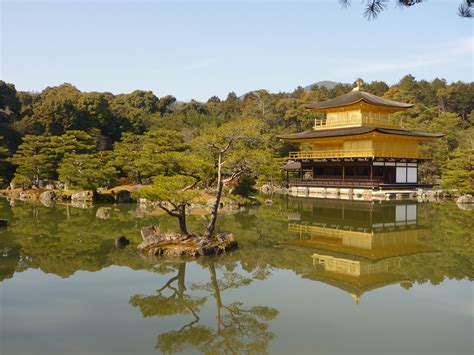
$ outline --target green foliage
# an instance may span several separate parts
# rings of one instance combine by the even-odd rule
[[[153,175],[181,175],[198,176],[204,186],[213,179],[217,155],[207,144],[213,140],[222,148],[227,139],[231,139],[233,147],[227,156],[223,171],[227,179],[238,171],[246,170],[245,174],[257,181],[279,179],[278,158],[287,158],[288,152],[298,149],[294,144],[277,139],[277,135],[311,130],[315,118],[320,118],[322,114],[307,111],[304,106],[310,102],[326,100],[350,91],[353,85],[339,84],[331,88],[315,85],[309,91],[299,87],[289,93],[271,93],[265,90],[256,90],[239,97],[231,91],[224,101],[215,96],[204,102],[177,102],[171,94],[160,98],[150,91],[137,90],[128,94],[114,95],[110,93],[82,92],[70,84],[47,88],[40,93],[17,92],[14,85],[0,81],[0,130],[5,140],[1,145],[15,154],[24,137],[31,135],[51,137],[51,152],[41,148],[42,154],[51,158],[44,172],[40,172],[41,178],[58,178],[57,168],[63,157],[69,150],[66,137],[58,138],[72,131],[86,132],[94,141],[95,149],[71,149],[79,154],[114,148],[114,165],[125,182],[147,183]],[[380,80],[362,84],[363,90],[398,101],[414,103],[414,108],[397,114],[406,129],[446,134],[444,138],[426,143],[422,149],[432,154],[433,160],[425,163],[420,169],[422,181],[435,183],[446,165],[449,154],[459,147],[465,149],[472,147],[474,139],[473,124],[474,110],[474,83],[450,82],[437,78],[432,81],[418,80],[412,75],[406,75],[397,84],[390,86]],[[19,165],[15,176],[17,181],[22,173],[25,181],[35,174],[25,172]],[[235,145],[232,137],[242,137],[241,128],[253,139],[243,139]],[[10,165],[3,179],[9,181],[14,172]],[[250,120],[256,123],[249,131],[244,124]],[[18,163],[22,153],[14,155]]]
[[[80,91],[75,87],[69,84],[64,84],[60,86],[45,89],[41,94],[41,100],[35,108],[32,119],[40,124],[45,133],[55,135],[63,134],[67,130],[88,130],[92,127],[92,123],[88,120],[84,121],[82,116],[77,108],[77,104],[81,96]]]
[[[373,81],[373,82],[363,85],[363,90],[378,96],[384,96],[384,95],[389,89],[389,87],[385,82],[381,81]]]
[[[180,175],[168,176],[164,176],[155,176],[151,185],[145,187],[137,192],[136,195],[157,202],[159,207],[171,216],[178,218],[179,225],[181,233],[185,235],[188,234],[186,218],[186,207],[190,204],[193,199],[199,195],[199,191],[194,189],[196,181],[194,178],[187,176]]]
[[[120,141],[114,144],[114,157],[113,164],[125,174],[136,182],[141,184],[143,176],[142,168],[139,162],[143,147],[143,136],[128,132],[123,133]]]
[[[258,119],[243,119],[238,121],[226,123],[216,128],[210,128],[204,131],[190,143],[194,151],[212,162],[217,167],[219,154],[223,153],[222,168],[222,174],[232,180],[246,173],[257,177],[272,161],[271,152],[266,148],[271,137],[263,132],[263,124]]]
[[[78,187],[86,189],[90,189],[95,191],[98,187],[107,187],[112,185],[117,176],[117,171],[110,163],[112,157],[110,152],[96,152],[98,153],[86,154],[77,154],[71,153],[66,155],[63,160],[58,169],[60,180],[65,182],[74,187]]]
[[[0,80],[0,124],[14,121],[19,114],[21,105],[19,100],[17,96],[17,92],[14,85]]]
[[[442,181],[441,187],[445,188],[453,188],[458,190],[461,192],[474,192],[474,150],[458,148],[450,154],[450,158],[447,163],[443,170]]]
[[[195,181],[193,178],[185,176],[178,175],[174,176],[155,176],[151,185],[145,187],[137,192],[138,196],[146,198],[153,201],[170,203],[173,208],[172,210],[178,209],[178,207],[188,205],[192,200],[194,198],[199,195],[198,191],[191,189],[185,189],[192,185]]]
[[[244,175],[238,179],[237,184],[235,187],[232,191],[233,194],[235,194],[243,196],[248,196],[256,192],[254,186],[256,182],[253,178],[246,175]]]
[[[9,171],[10,165],[10,164],[7,159],[10,155],[9,151],[6,147],[2,146],[3,137],[0,136],[0,186],[2,186],[6,181],[7,175]]]
[[[87,122],[91,122],[91,127],[94,127],[100,130],[101,134],[114,140],[119,138],[122,131],[127,126],[127,122],[119,117],[114,116],[109,103],[113,99],[113,95],[105,93],[91,92],[91,93],[83,93],[77,103],[77,108],[80,112],[81,119]]]
[[[125,128],[139,134],[144,132],[158,119],[169,110],[171,106],[176,100],[173,96],[168,95],[160,99],[153,94],[153,92],[147,91],[137,90],[129,94],[120,94],[110,99],[110,105],[113,115],[126,124]]]
[[[71,130],[60,136],[51,136],[51,144],[54,150],[54,152],[57,156],[56,160],[62,160],[65,154],[71,153],[74,154],[90,153],[95,150],[96,146],[94,138],[86,132],[78,130]]]
[[[159,173],[167,176],[178,175],[188,176],[194,178],[196,182],[200,182],[205,183],[213,177],[214,171],[212,163],[209,161],[204,159],[194,152],[188,150],[183,152],[172,151],[166,152],[156,155],[154,160],[155,164],[154,167]]]
[[[184,143],[182,134],[175,131],[161,129],[146,132],[143,136],[128,132],[124,133],[120,141],[114,144],[114,165],[130,178],[137,183],[141,183],[150,178],[151,176],[161,174],[169,175],[166,170],[165,166],[170,164],[166,162],[167,156],[162,154],[169,152],[179,152],[184,150],[186,146]]]
[[[440,106],[443,111],[455,112],[459,113],[464,121],[469,121],[472,125],[474,122],[471,120],[469,120],[469,115],[472,113],[474,105],[474,83],[465,83],[459,81],[443,88],[441,88],[437,91],[437,95],[439,99]]]
[[[23,142],[13,156],[9,159],[11,163],[17,166],[14,182],[23,185],[38,185],[39,180],[44,179],[52,179],[57,177],[57,169],[66,154],[79,154],[91,152],[95,149],[95,143],[93,137],[82,131],[68,131],[60,136],[48,136],[28,135],[23,138]]]
[[[55,154],[51,142],[51,138],[46,136],[27,135],[23,138],[23,142],[13,156],[8,160],[13,164],[17,166],[13,182],[17,184],[25,185],[33,185],[38,186],[39,180],[53,178],[55,172],[54,169],[54,162]]]

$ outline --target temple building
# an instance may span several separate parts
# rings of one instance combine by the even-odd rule
[[[311,131],[282,135],[278,137],[287,141],[301,143],[302,150],[289,153],[289,162],[283,169],[287,171],[288,187],[360,188],[365,189],[412,189],[420,186],[418,175],[418,164],[423,161],[429,159],[428,155],[420,150],[419,143],[444,136],[440,134],[433,134],[404,130],[400,122],[393,117],[393,113],[408,109],[414,105],[390,100],[361,91],[358,84],[351,92],[323,102],[306,105],[306,109],[315,112],[325,113],[325,117],[316,119],[314,127]]]

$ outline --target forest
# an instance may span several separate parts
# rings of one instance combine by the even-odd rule
[[[91,189],[127,184],[149,184],[156,180],[155,190],[147,193],[162,194],[167,191],[156,191],[159,185],[184,189],[209,186],[217,180],[216,166],[222,162],[222,183],[234,182],[235,189],[246,192],[257,182],[277,182],[282,179],[279,169],[290,151],[299,148],[276,138],[279,134],[310,130],[318,114],[305,111],[304,104],[326,100],[348,92],[352,89],[353,84],[316,85],[306,88],[298,87],[292,92],[271,93],[265,90],[256,90],[240,96],[231,91],[225,99],[213,95],[205,102],[180,102],[172,95],[159,97],[150,91],[137,90],[127,94],[114,94],[106,92],[82,92],[71,84],[49,87],[40,92],[17,91],[14,84],[0,81],[0,186],[5,187],[12,183],[16,186],[37,187],[44,180],[60,181],[74,188]],[[397,114],[406,129],[445,134],[443,138],[427,144],[422,148],[431,153],[433,159],[423,164],[420,173],[422,181],[464,192],[474,191],[474,175],[472,168],[474,141],[474,83],[458,82],[448,83],[445,79],[417,80],[411,75],[407,75],[391,87],[381,80],[363,84],[362,90],[393,100],[416,104],[412,109]]]

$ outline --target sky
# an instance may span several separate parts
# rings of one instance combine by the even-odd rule
[[[0,79],[15,84],[17,90],[37,91],[66,82],[71,83],[83,91],[130,92],[137,89],[151,90],[158,96],[173,95],[180,100],[206,100],[214,94],[224,99],[231,90],[239,95],[255,89],[266,89],[272,92],[287,91],[323,80],[351,82],[360,77],[367,81],[382,80],[392,85],[409,73],[420,79],[431,80],[438,77],[451,81],[473,81],[474,20],[459,18],[456,13],[459,0],[433,0],[402,10],[391,0],[387,9],[374,21],[365,20],[361,0],[353,0],[350,8],[343,10],[337,0],[277,1],[262,0],[180,1],[65,0],[41,1],[0,0]]]

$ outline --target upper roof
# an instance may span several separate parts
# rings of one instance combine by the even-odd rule
[[[338,129],[318,130],[306,131],[306,132],[282,135],[279,135],[278,138],[289,140],[301,140],[317,138],[324,138],[344,136],[357,135],[364,134],[372,132],[378,132],[384,134],[395,135],[410,136],[424,138],[439,138],[444,136],[444,134],[434,134],[412,131],[390,129],[362,126],[363,127],[342,128]]]
[[[292,161],[288,161],[285,165],[281,166],[280,169],[285,171],[298,170],[301,168],[301,162]]]
[[[386,99],[366,92],[355,89],[355,90],[332,99],[320,102],[305,105],[306,109],[322,110],[346,106],[354,104],[360,102],[364,102],[371,105],[380,106],[388,108],[397,109],[405,109],[415,106],[412,104],[408,104]]]

